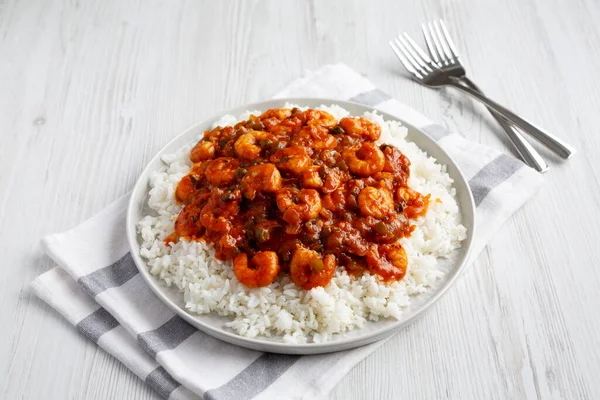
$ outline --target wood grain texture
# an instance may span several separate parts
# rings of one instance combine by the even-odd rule
[[[498,2],[469,0],[379,1],[236,1],[0,0],[0,241],[5,247],[0,287],[0,399],[93,399],[116,398],[155,399],[156,395],[122,365],[82,337],[53,311],[27,291],[30,280],[52,266],[39,247],[40,237],[74,226],[129,190],[146,162],[172,137],[191,124],[226,107],[267,98],[303,72],[331,62],[345,62],[397,98],[465,137],[513,153],[486,110],[455,92],[428,90],[407,79],[386,43],[402,29],[419,36],[419,22],[440,16],[447,21],[472,78],[491,96],[565,139],[580,151],[572,160],[561,162],[543,150],[552,168],[540,193],[508,222],[456,285],[431,312],[354,368],[332,392],[331,399],[595,399],[600,398],[600,290],[598,243],[600,236],[600,136],[597,131],[600,102],[600,54],[600,4],[587,0],[509,0]]]

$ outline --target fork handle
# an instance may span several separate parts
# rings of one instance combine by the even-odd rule
[[[468,86],[460,84],[460,78],[454,77],[449,77],[449,85],[459,89],[477,99],[521,129],[532,136],[560,156],[567,159],[575,154],[575,150],[565,142],[527,121],[501,105],[490,99],[481,93]]]
[[[492,109],[488,108],[489,111],[499,124],[504,130],[523,161],[528,165],[539,172],[546,172],[549,168],[546,162],[524,137],[503,117]],[[482,91],[467,77],[465,76],[460,78],[462,83],[471,88],[483,94]]]

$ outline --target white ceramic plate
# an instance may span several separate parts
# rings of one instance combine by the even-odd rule
[[[227,342],[252,349],[276,353],[297,354],[316,354],[344,350],[368,344],[388,336],[406,326],[430,308],[446,291],[461,272],[470,251],[474,234],[475,218],[474,202],[466,180],[454,162],[434,140],[421,131],[401,120],[402,124],[408,128],[407,140],[412,141],[440,163],[445,165],[457,191],[457,200],[462,216],[462,223],[467,229],[467,237],[462,243],[462,247],[454,252],[450,258],[439,263],[445,275],[423,294],[411,297],[411,305],[405,309],[401,320],[392,319],[369,322],[363,327],[344,334],[335,335],[328,343],[289,344],[276,337],[266,337],[248,338],[240,336],[223,326],[229,319],[212,313],[201,315],[190,313],[184,308],[183,295],[174,287],[168,287],[156,277],[150,274],[145,261],[140,256],[139,251],[141,240],[136,230],[137,223],[144,216],[152,212],[147,205],[150,175],[162,166],[161,158],[163,154],[173,153],[188,143],[196,142],[205,130],[210,129],[212,124],[222,116],[228,114],[236,116],[247,110],[264,110],[283,107],[286,102],[313,108],[322,105],[337,104],[357,116],[374,109],[365,106],[337,100],[306,98],[287,98],[246,105],[220,113],[193,126],[179,135],[170,142],[154,157],[139,177],[131,196],[127,217],[127,234],[133,258],[140,272],[150,287],[163,302],[189,323],[208,334]],[[378,111],[387,120],[400,120],[390,114]]]

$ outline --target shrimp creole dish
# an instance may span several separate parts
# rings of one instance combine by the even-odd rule
[[[455,190],[445,167],[406,139],[406,128],[397,121],[387,121],[374,111],[351,117],[342,107],[334,105],[311,109],[290,104],[282,108],[248,112],[240,116],[225,116],[200,138],[177,152],[162,157],[163,167],[151,177],[148,205],[152,211],[136,225],[142,240],[140,251],[151,273],[168,285],[177,287],[189,312],[201,314],[213,312],[229,318],[225,328],[245,337],[276,336],[289,343],[326,342],[335,335],[361,327],[367,322],[387,318],[399,319],[413,296],[425,292],[442,274],[437,261],[460,247],[467,231],[461,223]]]

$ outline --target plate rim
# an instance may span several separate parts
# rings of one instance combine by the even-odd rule
[[[176,135],[170,140],[148,161],[136,180],[128,201],[126,216],[126,233],[130,253],[136,266],[146,283],[162,302],[179,316],[199,330],[216,338],[232,344],[251,349],[283,354],[319,354],[356,348],[376,341],[389,336],[412,323],[432,307],[454,284],[463,271],[471,254],[476,227],[476,209],[473,196],[464,173],[449,154],[429,135],[419,128],[397,116],[374,107],[343,100],[317,97],[284,97],[246,104],[224,110],[193,124]],[[241,336],[235,333],[216,328],[201,321],[201,314],[192,314],[175,303],[163,292],[159,279],[150,273],[146,263],[139,253],[137,221],[133,221],[135,208],[139,202],[137,194],[142,189],[147,196],[148,188],[148,176],[152,171],[152,167],[163,154],[167,148],[184,136],[204,125],[210,124],[226,115],[234,115],[245,110],[260,110],[281,106],[286,103],[301,105],[307,103],[333,104],[344,108],[348,105],[379,113],[387,120],[397,120],[404,126],[414,129],[431,141],[434,146],[450,160],[459,178],[467,189],[468,210],[461,209],[463,220],[468,212],[473,225],[467,232],[467,236],[460,247],[467,247],[457,262],[458,265],[442,287],[412,313],[408,318],[396,321],[380,330],[333,342],[309,343],[296,343],[274,342]],[[454,185],[456,189],[456,180],[454,176]]]

